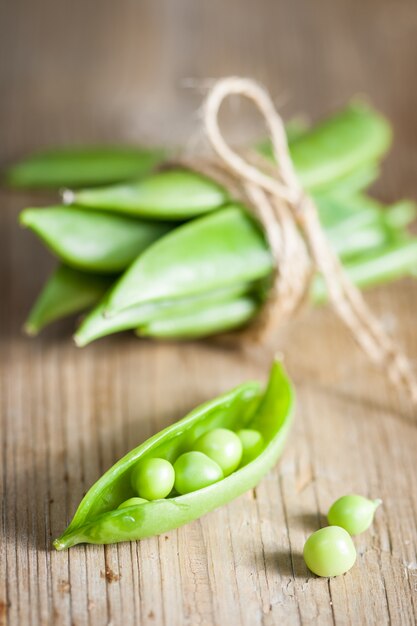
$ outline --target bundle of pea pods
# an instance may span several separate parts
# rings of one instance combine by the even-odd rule
[[[58,260],[58,265],[45,284],[26,321],[25,331],[33,336],[48,324],[69,315],[87,312],[74,335],[77,346],[83,346],[103,336],[130,329],[139,336],[178,339],[196,338],[243,327],[255,317],[266,298],[273,271],[273,260],[261,228],[248,210],[213,180],[182,168],[163,169],[159,166],[167,156],[163,151],[128,147],[98,149],[64,150],[36,155],[13,166],[7,173],[7,181],[11,186],[64,188],[59,205],[25,209],[20,216],[20,223],[34,232]],[[378,177],[381,161],[389,148],[392,134],[389,123],[367,103],[354,101],[331,117],[311,127],[297,121],[287,124],[290,152],[301,184],[314,199],[326,234],[352,281],[361,288],[415,274],[417,266],[417,241],[406,229],[416,216],[416,206],[412,201],[403,200],[387,206],[371,197],[367,189]],[[326,299],[326,289],[321,277],[317,276],[311,286],[311,301],[320,303]],[[266,142],[256,147],[267,158],[272,158],[270,145]]]

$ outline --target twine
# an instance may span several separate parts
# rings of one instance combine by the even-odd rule
[[[251,206],[264,229],[273,257],[275,270],[269,298],[248,333],[258,340],[264,340],[274,328],[293,315],[307,295],[313,270],[319,271],[324,278],[330,302],[338,315],[349,329],[358,344],[373,363],[386,370],[389,378],[397,388],[405,387],[413,402],[417,403],[417,385],[410,363],[367,306],[360,291],[351,282],[345,273],[337,256],[333,251],[322,229],[315,204],[300,186],[289,151],[284,125],[267,91],[253,80],[235,77],[218,80],[209,92],[204,105],[204,126],[207,137],[218,158],[214,163],[206,161],[199,163],[194,160],[186,165],[211,177],[227,187],[237,198],[245,200]],[[223,101],[231,95],[244,96],[254,103],[263,116],[270,134],[276,165],[271,176],[271,166],[264,167],[261,159],[243,156],[234,151],[225,140],[219,126],[219,111]]]

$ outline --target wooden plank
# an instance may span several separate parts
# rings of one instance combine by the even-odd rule
[[[53,262],[38,242],[15,224],[19,209],[29,204],[42,204],[56,197],[1,191],[0,196],[0,378],[1,460],[0,625],[169,625],[382,624],[414,625],[417,614],[417,481],[415,413],[405,398],[390,388],[383,376],[370,368],[342,326],[327,309],[307,310],[276,337],[298,390],[297,420],[283,459],[253,492],[185,527],[143,542],[113,546],[79,546],[63,554],[51,550],[51,540],[64,528],[87,488],[121,455],[198,404],[248,378],[265,379],[276,345],[262,352],[241,354],[212,343],[164,344],[140,342],[131,337],[109,338],[80,351],[70,343],[72,320],[55,326],[34,341],[20,335],[21,324]],[[17,0],[1,11],[0,59],[2,136],[0,162],[5,163],[17,155],[46,145],[98,141],[147,141],[176,144],[199,140],[196,111],[202,97],[199,89],[185,87],[228,73],[256,76],[270,88],[287,116],[304,110],[313,117],[325,114],[357,92],[367,93],[393,120],[397,139],[376,193],[387,200],[417,193],[415,174],[417,164],[415,59],[417,15],[413,0],[323,3],[234,0],[223,2],[119,2],[116,12],[112,1],[59,3],[49,0],[35,4]],[[356,539],[358,562],[348,575],[328,581],[315,578],[305,568],[301,553],[306,536],[325,523],[326,510],[335,498],[351,490],[384,500],[371,530]],[[417,288],[411,279],[391,287],[373,291],[367,298],[415,359],[417,354],[416,324]],[[246,108],[226,107],[225,116],[232,137],[245,140],[260,131],[259,123]]]

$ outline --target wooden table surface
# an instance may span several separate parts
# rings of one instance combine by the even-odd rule
[[[86,489],[121,455],[198,404],[249,378],[265,379],[274,345],[262,354],[245,355],[207,343],[176,344],[141,342],[129,336],[112,337],[80,351],[69,340],[74,321],[60,323],[34,341],[19,333],[23,320],[53,262],[34,237],[16,227],[19,209],[48,200],[40,196],[2,191],[0,221],[1,470],[0,623],[14,625],[175,625],[340,624],[414,624],[417,610],[417,468],[415,411],[362,356],[333,314],[325,309],[306,311],[276,338],[298,391],[298,408],[293,432],[281,462],[254,491],[197,521],[165,535],[135,543],[104,547],[82,546],[60,554],[51,550],[51,539],[63,530]],[[198,132],[199,89],[206,79],[233,73],[255,77],[269,86],[285,116],[304,111],[314,119],[336,108],[356,93],[366,93],[393,121],[397,140],[375,193],[385,200],[417,195],[417,84],[415,78],[417,12],[414,0],[313,1],[147,1],[16,0],[0,7],[1,163],[42,146],[77,142],[136,141],[183,144]],[[325,511],[336,497],[350,491],[384,499],[371,530],[355,539],[358,552],[357,564],[345,577],[319,580],[308,573],[301,556],[305,538],[325,522]],[[417,283],[407,279],[391,287],[375,290],[366,297],[415,360],[417,356],[416,310]],[[235,110],[241,117],[229,120],[231,131],[244,139],[258,128],[245,111]]]

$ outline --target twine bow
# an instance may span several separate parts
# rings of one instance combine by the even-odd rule
[[[313,269],[319,270],[324,279],[332,306],[348,328],[359,345],[372,362],[386,370],[389,377],[396,387],[405,387],[413,401],[417,404],[417,386],[410,363],[367,306],[360,292],[350,281],[344,271],[338,258],[331,248],[321,226],[315,204],[300,186],[289,151],[283,122],[266,90],[252,80],[235,77],[220,79],[213,87],[206,98],[204,109],[204,124],[207,137],[219,159],[210,173],[223,182],[226,174],[228,186],[238,190],[240,197],[245,196],[263,226],[275,263],[274,281],[269,299],[258,317],[254,332],[263,335],[294,313],[304,298],[308,288]],[[263,116],[269,131],[276,163],[273,172],[262,164],[247,160],[231,148],[220,131],[218,117],[222,102],[231,95],[240,95],[252,100]]]

